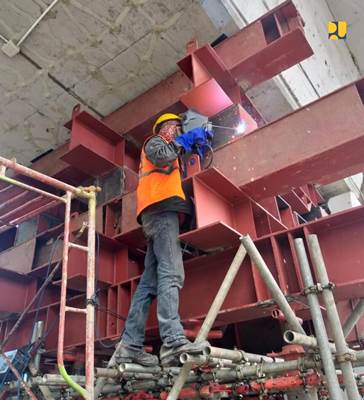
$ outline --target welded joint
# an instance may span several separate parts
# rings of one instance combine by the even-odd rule
[[[353,352],[347,351],[349,352],[337,353],[335,354],[335,358],[338,363],[348,362],[347,361],[353,362],[357,361],[357,357],[355,352]]]
[[[91,185],[93,186],[83,187],[81,186],[77,187],[74,193],[75,196],[89,199],[94,196],[95,196],[97,192],[101,192],[102,190],[99,186],[95,186]]]

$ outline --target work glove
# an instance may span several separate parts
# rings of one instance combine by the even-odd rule
[[[209,146],[210,146],[213,137],[213,133],[207,129],[202,127],[197,127],[177,137],[175,141],[178,145],[182,146],[185,152],[191,152],[196,149],[200,155],[201,152],[197,150]]]

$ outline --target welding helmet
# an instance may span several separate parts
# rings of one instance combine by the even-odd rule
[[[158,126],[166,121],[175,120],[181,121],[182,119],[181,117],[175,114],[171,113],[165,113],[158,117],[158,118],[154,124],[153,127],[153,134],[156,134],[158,130]]]

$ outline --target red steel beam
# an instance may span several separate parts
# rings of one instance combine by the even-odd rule
[[[214,166],[236,185],[244,188],[256,201],[270,196],[289,192],[293,188],[309,183],[328,183],[364,170],[364,161],[360,150],[364,145],[364,78],[357,82],[349,85],[241,138],[227,144],[215,151],[214,158]]]
[[[214,48],[217,55],[236,81],[240,81],[245,89],[271,78],[277,74],[312,55],[312,50],[304,36],[302,21],[291,0],[289,0],[274,9],[256,21],[246,27]],[[180,71],[175,73],[137,98],[129,102],[105,118],[103,122],[109,126],[117,132],[132,136],[140,142],[144,136],[150,132],[151,120],[164,111],[175,112],[182,111],[186,108],[180,102],[181,96],[191,89],[191,81]]]
[[[363,268],[364,252],[361,239],[364,234],[364,205],[285,231],[272,233],[254,241],[275,278],[284,292],[296,298],[292,303],[299,316],[305,319],[309,317],[306,312],[307,307],[301,294],[303,287],[293,241],[295,237],[306,237],[310,234],[317,234],[331,281],[335,283],[334,295],[337,302],[361,297],[364,280]],[[185,261],[186,283],[181,293],[180,312],[182,320],[190,326],[190,321],[203,318],[207,311],[235,253],[235,247],[224,251],[191,259]],[[251,264],[250,259],[246,259],[241,268],[218,317],[217,326],[236,322],[252,320],[264,317],[270,317],[271,313],[276,307],[273,303],[269,306],[265,302],[271,300],[271,295]],[[128,277],[124,274],[111,286],[100,291],[99,295],[101,309],[106,307],[122,316],[126,316],[131,299],[139,279],[140,270],[136,269]],[[84,330],[79,328],[83,317],[72,314],[69,318],[65,346],[70,347],[84,344]],[[99,338],[104,339],[118,337],[123,327],[124,321],[118,320],[111,314],[103,319],[99,319]],[[58,309],[58,301],[41,307],[42,315],[47,314],[46,331],[51,327]],[[15,340],[19,347],[29,338],[28,331],[35,316],[29,315]],[[114,250],[108,249],[115,258],[119,270],[126,270],[131,261],[126,257],[118,258]],[[148,325],[148,331],[151,335],[157,332],[157,322],[154,303]],[[84,296],[69,298],[69,306],[78,307],[84,305]],[[56,334],[46,340],[46,351],[54,350],[56,345]],[[0,305],[4,295],[9,297],[9,292],[0,291]],[[342,315],[344,320],[348,316]],[[103,264],[103,258],[99,261]]]

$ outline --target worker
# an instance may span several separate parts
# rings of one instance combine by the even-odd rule
[[[121,343],[115,355],[116,362],[120,364],[128,362],[140,364],[144,366],[154,366],[159,364],[158,357],[143,351],[145,334],[145,327],[150,305],[157,296],[157,316],[159,324],[160,335],[163,343],[160,352],[160,360],[163,365],[170,365],[176,360],[182,352],[197,353],[207,346],[209,342],[191,343],[185,336],[178,312],[179,306],[179,292],[184,282],[184,269],[181,249],[178,237],[179,233],[179,216],[191,213],[182,186],[179,164],[179,155],[184,149],[189,151],[193,142],[199,143],[203,142],[205,135],[203,128],[182,134],[181,119],[178,115],[168,113],[160,116],[156,121],[153,128],[153,135],[146,139],[142,147],[139,174],[139,184],[137,190],[137,220],[142,226],[147,242],[147,248],[144,264],[145,268],[138,286],[132,300],[122,337]]]

